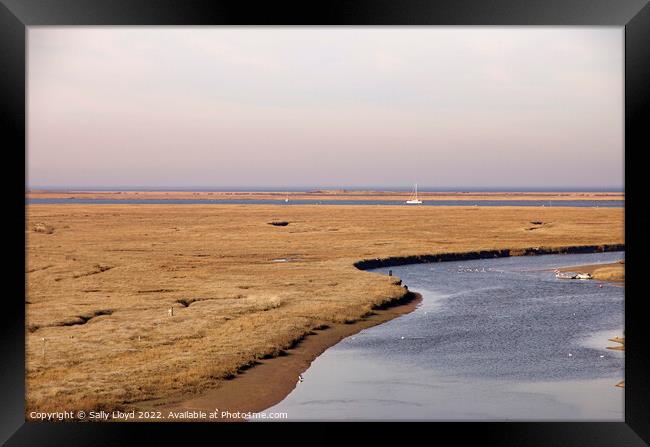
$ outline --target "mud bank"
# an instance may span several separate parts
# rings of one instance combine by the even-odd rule
[[[424,255],[417,255],[401,257],[394,257],[371,259],[367,259],[356,262],[354,266],[361,270],[406,265],[411,264],[469,260],[517,256],[530,256],[554,254],[578,254],[604,252],[618,251],[622,251],[626,248],[624,244],[609,244],[607,245],[591,245],[575,246],[553,247],[538,247],[522,249],[509,249],[476,251],[456,253],[447,253]]]

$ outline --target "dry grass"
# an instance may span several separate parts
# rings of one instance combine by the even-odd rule
[[[373,307],[404,294],[396,279],[354,269],[353,262],[367,258],[508,248],[623,243],[623,209],[601,208],[539,208],[334,206],[140,205],[32,205],[28,207],[27,238],[27,410],[116,408],[148,399],[205,388],[264,358],[281,354],[309,331],[339,322],[354,321],[371,311]],[[50,233],[37,230],[36,222],[57,229]],[[550,223],[530,232],[531,221]],[[282,227],[267,224],[274,221],[289,221],[290,225]],[[166,315],[170,306],[175,306],[173,318]],[[283,258],[290,262],[272,262]]]
[[[52,234],[54,233],[54,229],[52,226],[39,222],[40,223],[35,223],[32,228],[33,231],[39,233]]]
[[[599,280],[608,281],[625,282],[625,270],[623,264],[619,264],[611,266],[599,268],[594,270],[592,274],[593,278]]]

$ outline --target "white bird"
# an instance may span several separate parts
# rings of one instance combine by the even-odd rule
[[[405,337],[403,336],[401,336],[402,341]]]
[[[304,379],[302,375],[300,373],[298,377],[299,381],[299,382],[303,382]]]
[[[568,356],[571,357],[572,357],[572,353],[569,353]]]
[[[600,358],[604,358],[605,356],[604,355],[600,355]]]

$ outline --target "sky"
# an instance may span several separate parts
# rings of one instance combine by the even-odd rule
[[[621,189],[624,184],[623,27],[67,27],[28,27],[27,187],[122,187],[171,188],[268,187],[286,189],[313,186],[354,187],[375,186],[449,188]]]

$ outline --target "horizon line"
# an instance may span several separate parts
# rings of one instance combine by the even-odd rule
[[[48,191],[61,190],[74,192],[93,191],[117,191],[130,192],[147,191],[154,192],[158,191],[225,192],[311,192],[315,190],[374,191],[382,192],[389,191],[411,191],[414,186],[380,185],[352,186],[340,185],[311,185],[289,186],[285,187],[264,185],[230,186],[201,186],[197,185],[187,186],[160,186],[128,185],[88,185],[84,186],[76,185],[38,185],[36,186],[26,186],[26,192],[38,190],[44,190]],[[624,186],[537,186],[531,187],[515,186],[426,186],[418,184],[419,192],[624,192]]]

